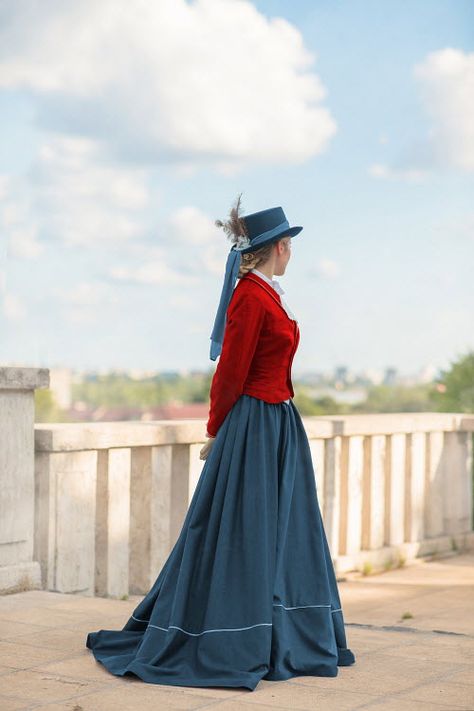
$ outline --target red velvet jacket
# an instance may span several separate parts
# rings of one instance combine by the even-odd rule
[[[281,302],[280,295],[264,280],[251,271],[239,280],[232,294],[227,310],[227,318],[222,349],[210,388],[210,407],[206,434],[216,436],[218,429],[241,394],[248,394],[271,403],[277,403],[294,396],[291,378],[291,366],[300,338],[298,323],[289,317]]]

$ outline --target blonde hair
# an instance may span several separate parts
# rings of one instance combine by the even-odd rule
[[[256,251],[241,254],[241,264],[238,271],[237,277],[241,278],[251,270],[265,264],[271,256],[272,250],[276,242],[272,242],[254,250]]]

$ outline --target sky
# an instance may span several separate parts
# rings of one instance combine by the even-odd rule
[[[209,359],[210,338],[231,242],[213,221],[226,218],[239,193],[244,214],[282,205],[290,224],[304,227],[292,241],[292,255],[285,274],[277,278],[300,325],[301,337],[292,372],[331,370],[342,364],[355,371],[394,367],[407,374],[429,367],[446,368],[474,346],[474,3],[469,0],[314,0],[310,1],[186,0],[0,0],[0,364],[84,369],[207,370],[217,364]]]

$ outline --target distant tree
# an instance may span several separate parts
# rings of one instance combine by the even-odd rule
[[[214,372],[214,369],[212,369],[203,374],[202,378],[196,380],[193,391],[189,395],[189,401],[195,403],[203,403],[207,402],[209,398],[210,388]]]
[[[390,386],[383,384],[378,385],[371,385],[368,390],[366,400],[362,403],[355,404],[352,409],[352,414],[364,413],[417,412],[428,411],[432,409],[432,404],[430,398],[432,388],[432,384],[424,384],[411,386],[397,385]]]
[[[456,361],[451,363],[451,367],[445,371],[441,371],[440,375],[436,379],[434,389],[432,393],[432,399],[439,411],[448,412],[455,412],[474,413],[474,351],[470,351],[463,355]]]
[[[58,422],[64,421],[64,414],[61,408],[57,404],[54,398],[53,393],[49,388],[35,390],[34,396],[35,406],[35,422],[39,423]]]
[[[306,393],[297,388],[295,390],[294,402],[299,412],[304,416],[318,416],[342,414],[347,414],[347,406],[336,402],[335,400],[327,396],[315,399],[311,397]]]

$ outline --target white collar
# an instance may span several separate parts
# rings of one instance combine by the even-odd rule
[[[284,294],[285,293],[278,281],[274,279],[270,279],[267,275],[263,274],[262,272],[255,268],[254,268],[250,270],[250,272],[254,272],[271,286],[280,294]]]

